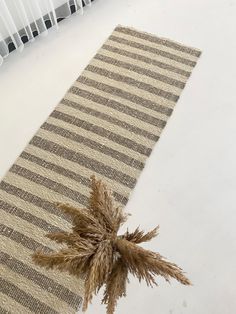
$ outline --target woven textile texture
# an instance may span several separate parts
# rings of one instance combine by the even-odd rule
[[[81,303],[83,292],[83,282],[67,274],[36,267],[31,260],[31,253],[41,246],[50,251],[56,246],[43,236],[49,232],[69,229],[70,223],[53,204],[56,201],[69,203],[76,206],[86,206],[89,195],[89,178],[93,174],[102,179],[112,188],[116,201],[120,206],[124,206],[154,145],[158,140],[189,77],[200,55],[200,51],[183,45],[126,27],[118,26],[95,56],[27,146],[0,184],[0,235],[1,239],[0,262],[0,313],[41,313],[45,314],[64,313],[68,314],[75,313]]]

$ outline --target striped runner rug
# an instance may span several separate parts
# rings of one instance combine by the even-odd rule
[[[75,313],[81,304],[83,293],[83,282],[66,274],[40,268],[34,265],[31,260],[31,253],[41,246],[46,250],[56,249],[53,242],[44,237],[45,233],[70,229],[70,222],[52,204],[57,201],[69,203],[73,205],[86,206],[89,194],[90,175],[94,174],[105,181],[112,188],[117,203],[124,207],[145,163],[166,124],[181,93],[200,55],[200,51],[166,39],[161,38],[126,27],[118,26],[95,56],[27,146],[0,184],[0,234],[1,240],[0,265],[0,313],[15,313],[19,314],[36,313],[61,313],[65,314]]]

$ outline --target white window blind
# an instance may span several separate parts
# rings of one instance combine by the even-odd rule
[[[33,0],[0,0],[0,66],[3,61],[9,54],[12,50],[16,49],[21,52],[26,42],[34,41],[37,35],[45,36],[48,32],[48,29],[52,27],[58,28],[58,21],[68,17],[74,13],[83,14],[83,5],[91,6],[91,0]]]

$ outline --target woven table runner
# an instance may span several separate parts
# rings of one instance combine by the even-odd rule
[[[94,174],[105,181],[112,188],[116,200],[120,206],[125,206],[129,196],[145,163],[166,124],[181,93],[200,55],[200,51],[183,45],[126,27],[118,26],[95,56],[27,146],[0,184],[0,235],[1,239],[0,266],[0,313],[15,313],[19,314],[36,313],[57,313],[66,314],[75,313],[81,304],[83,293],[83,282],[65,273],[39,268],[32,263],[31,254],[39,247],[49,250],[55,248],[54,243],[44,237],[45,233],[69,229],[70,223],[52,203],[59,201],[86,207],[89,195],[90,176]]]

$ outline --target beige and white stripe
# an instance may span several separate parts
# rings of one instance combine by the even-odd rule
[[[0,313],[50,313],[75,313],[81,303],[83,294],[83,282],[66,274],[42,269],[32,263],[30,255],[40,246],[49,251],[57,247],[43,236],[52,231],[68,230],[70,224],[67,217],[61,214],[52,204],[56,201],[66,202],[85,207],[89,196],[90,175],[94,174],[106,181],[114,192],[115,199],[120,206],[124,206],[154,145],[158,140],[189,77],[200,55],[200,50],[187,47],[167,39],[161,38],[126,27],[118,26],[95,56],[27,146],[0,184],[0,238],[1,242],[0,257]]]

